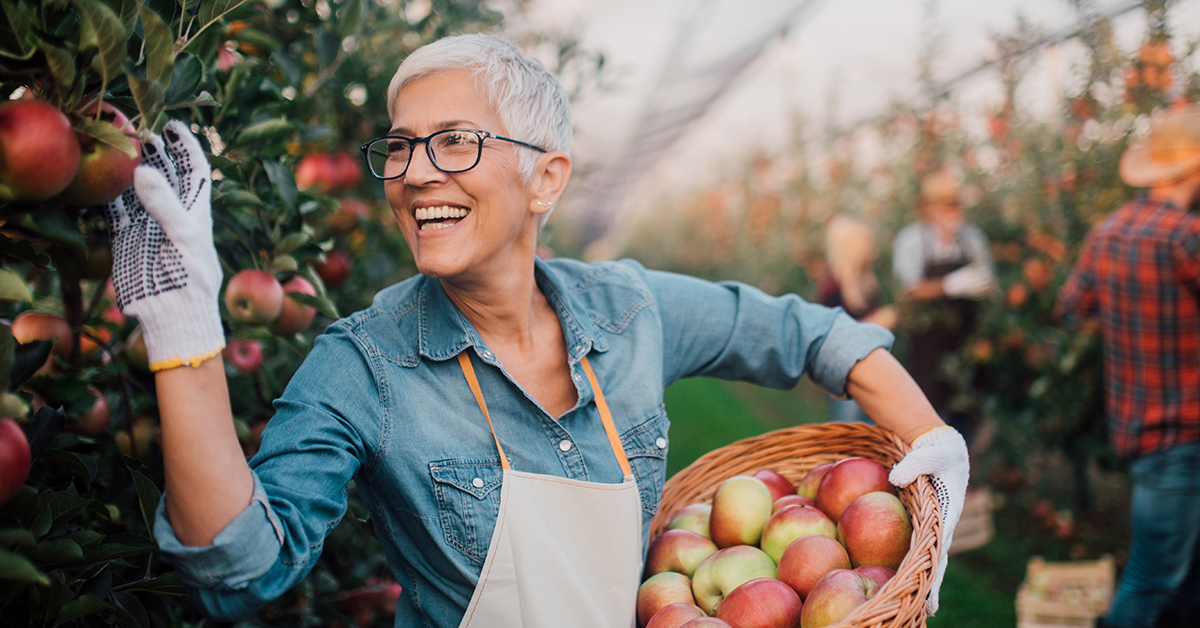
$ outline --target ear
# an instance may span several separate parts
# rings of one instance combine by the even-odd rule
[[[531,178],[531,190],[533,194],[529,203],[531,212],[535,214],[542,214],[550,211],[561,196],[570,178],[572,167],[571,157],[564,151],[549,151],[540,157]]]

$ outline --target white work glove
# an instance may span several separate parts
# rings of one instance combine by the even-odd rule
[[[949,273],[942,280],[943,290],[946,295],[953,298],[982,299],[992,291],[995,285],[995,280],[991,272],[986,266],[979,264],[972,264]]]
[[[135,170],[133,186],[103,208],[111,233],[113,253],[113,283],[121,311],[137,318],[142,327],[151,370],[156,371],[187,364],[194,366],[220,353],[225,343],[218,302],[222,271],[212,237],[211,194],[211,168],[200,145],[184,123],[172,120],[165,126],[162,137],[155,135],[142,148],[142,165]]]
[[[952,427],[945,426],[928,431],[913,442],[911,451],[891,469],[889,481],[899,487],[906,487],[922,475],[930,475],[940,507],[943,531],[940,559],[926,604],[927,613],[931,616],[936,613],[939,603],[939,591],[943,578],[954,530],[961,516],[964,506],[969,473],[968,449],[962,435]]]

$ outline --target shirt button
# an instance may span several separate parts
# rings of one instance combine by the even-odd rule
[[[655,442],[656,446],[660,449],[665,449],[667,445],[666,439],[660,436]]]
[[[480,354],[486,359],[491,359],[492,355],[490,351],[485,350]]]
[[[582,377],[577,373],[573,375],[574,380],[578,382],[582,380]]]
[[[572,447],[572,443],[568,440],[564,440],[559,443],[559,449],[563,452],[569,451]]]
[[[477,477],[473,479],[472,484],[475,488],[482,488],[484,484],[483,480],[482,479]]]

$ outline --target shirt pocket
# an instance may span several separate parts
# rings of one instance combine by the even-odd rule
[[[656,414],[621,435],[621,441],[637,482],[645,518],[653,517],[657,512],[665,480],[668,444],[669,421],[664,406],[660,406]]]
[[[502,469],[498,459],[476,460],[445,460],[430,463],[430,470],[435,489],[440,522],[445,542],[482,568],[484,563],[498,515],[502,480]]]

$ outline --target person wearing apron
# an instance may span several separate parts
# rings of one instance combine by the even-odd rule
[[[852,396],[874,421],[912,444],[913,450],[892,469],[891,481],[901,487],[926,474],[941,488],[944,553],[962,508],[969,465],[962,435],[946,426],[890,352],[891,332],[792,295],[772,296],[744,283],[716,283],[646,268],[634,261],[598,262],[536,258],[537,235],[570,180],[572,123],[567,93],[555,76],[500,36],[474,34],[444,38],[409,54],[393,78],[388,97],[392,129],[361,147],[371,175],[380,181],[419,274],[378,291],[370,307],[328,325],[275,404],[258,453],[247,464],[236,439],[221,358],[220,263],[211,239],[210,172],[201,146],[180,120],[168,123],[131,190],[107,209],[114,240],[114,280],[123,309],[137,313],[155,372],[166,483],[153,535],[183,581],[192,605],[214,620],[235,621],[282,595],[310,572],[328,534],[345,516],[350,481],[366,506],[391,573],[403,588],[395,615],[396,627],[631,628],[641,565],[664,484],[670,424],[663,402],[663,388],[685,377],[716,377],[790,389],[805,375],[835,396]],[[927,604],[930,613],[937,609],[942,559]],[[169,269],[173,283],[154,284]]]

